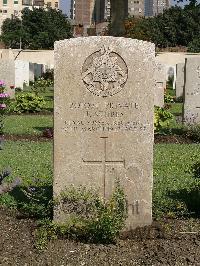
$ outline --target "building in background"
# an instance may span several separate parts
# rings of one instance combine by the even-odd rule
[[[140,16],[144,16],[144,0],[128,0],[128,13],[130,16],[134,16],[136,17]]]
[[[46,8],[47,7],[51,7],[57,9],[59,9],[59,0],[1,0],[0,5],[0,32],[3,22],[5,19],[14,17],[21,18],[21,11],[25,8],[27,8],[32,9],[33,7],[38,8],[42,7]]]
[[[154,1],[156,0],[145,0],[144,5],[144,11],[145,9],[144,13],[145,17],[152,17],[154,14]]]
[[[169,8],[170,6],[170,0],[154,0],[154,8],[153,6],[154,13],[153,15],[155,16],[159,14],[161,14],[165,11],[164,10]]]

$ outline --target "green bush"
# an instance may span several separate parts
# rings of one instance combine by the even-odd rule
[[[39,78],[33,83],[32,88],[32,89],[37,96],[39,94],[37,93],[44,92],[48,89],[46,88],[53,86],[53,81],[49,79],[45,79],[42,77],[40,78]]]
[[[42,96],[38,96],[33,93],[24,93],[16,96],[16,99],[11,108],[11,111],[18,113],[22,113],[29,112],[29,113],[40,112],[45,106],[45,101],[43,97]]]
[[[200,53],[200,41],[199,37],[194,39],[188,44],[188,51],[194,53]]]
[[[59,225],[59,234],[63,236],[64,235],[77,239],[98,243],[108,243],[115,242],[118,235],[120,231],[123,227],[127,214],[127,209],[125,196],[123,191],[118,182],[116,182],[116,187],[114,192],[109,200],[105,202],[99,198],[98,194],[83,187],[76,189],[73,187],[69,188],[62,192],[58,200],[64,207],[65,211],[69,214],[67,219],[63,225]]]
[[[156,132],[160,132],[163,128],[166,128],[169,124],[169,123],[174,117],[172,113],[163,108],[158,107],[156,106],[154,110],[154,128]]]
[[[164,97],[164,102],[167,103],[174,103],[174,97],[173,96],[169,94],[165,94]]]
[[[185,134],[186,136],[196,142],[200,142],[200,124],[195,124],[197,125],[191,125],[184,128]]]

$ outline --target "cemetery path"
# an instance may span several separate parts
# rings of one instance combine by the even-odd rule
[[[53,240],[48,243],[47,249],[39,253],[34,247],[34,235],[35,223],[33,220],[17,218],[13,213],[4,209],[0,208],[0,265],[4,266],[8,265],[17,266],[17,265],[24,266],[61,266],[89,265],[93,266],[100,265],[144,265],[148,266],[187,265],[197,266],[200,265],[200,221],[195,219],[185,220],[166,220],[159,223],[153,223],[153,225],[141,229],[137,229],[130,235],[123,235],[123,239],[119,240],[116,245],[104,245],[88,244],[67,240],[68,239]]]

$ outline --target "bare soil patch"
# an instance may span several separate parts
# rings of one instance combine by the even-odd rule
[[[154,222],[152,226],[148,226],[143,228],[138,228],[132,232],[125,234],[118,240],[116,244],[104,245],[100,245],[77,242],[66,239],[53,240],[48,243],[47,249],[42,252],[38,252],[34,246],[34,232],[36,225],[35,220],[23,219],[17,218],[16,214],[0,207],[0,265],[19,265],[34,266],[43,265],[48,266],[53,265],[54,266],[68,265],[72,266],[79,265],[89,265],[93,266],[100,265],[144,265],[148,266],[182,265],[189,265],[196,266],[200,265],[200,222],[198,219],[186,220],[167,220],[159,222]]]

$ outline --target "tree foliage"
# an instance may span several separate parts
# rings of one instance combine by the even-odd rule
[[[22,16],[21,20],[17,18],[6,19],[3,24],[2,28],[2,32],[1,39],[5,44],[7,48],[19,48],[20,38],[22,43],[22,48],[31,49],[53,49],[55,41],[69,38],[72,36],[70,23],[64,15],[60,11],[50,8],[46,10],[42,8],[34,8],[33,10],[25,9],[22,12]]]
[[[183,8],[179,6],[172,7],[164,11],[164,13],[152,18],[143,18],[137,19],[133,17],[128,19],[126,23],[126,36],[128,37],[150,41],[156,44],[157,47],[163,47],[161,48],[180,46],[193,47],[193,53],[194,51],[194,46],[199,44],[198,39],[200,35],[200,5],[195,0],[191,0],[190,3]]]

